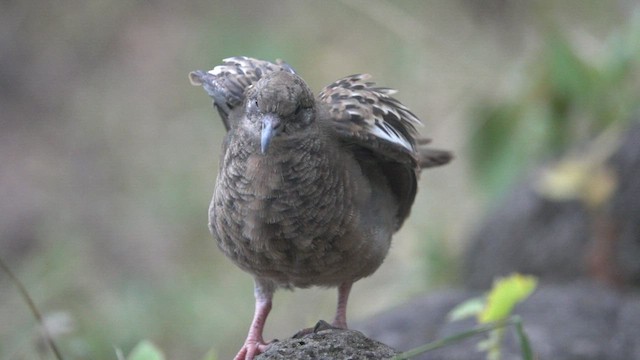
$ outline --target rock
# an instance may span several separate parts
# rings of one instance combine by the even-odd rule
[[[599,208],[590,207],[579,199],[560,201],[544,197],[536,189],[540,174],[535,172],[521,181],[489,213],[470,240],[463,263],[465,285],[472,288],[487,289],[495,277],[520,272],[537,276],[542,281],[550,283],[564,283],[589,278],[617,287],[640,286],[640,141],[640,123],[635,122],[621,137],[619,146],[602,166],[610,170],[615,180],[615,190]]]
[[[522,319],[536,357],[540,359],[640,359],[640,292],[621,293],[593,283],[586,281],[563,285],[542,284],[531,297],[516,307],[515,311]],[[404,305],[388,311],[355,326],[373,339],[382,341],[402,352],[430,342],[470,329],[476,325],[473,319],[451,322],[446,319],[446,312],[468,298],[480,295],[478,291],[450,290],[433,294],[427,294]],[[476,350],[477,343],[484,338],[480,335],[457,344],[417,356],[412,359],[486,359],[485,354]],[[514,332],[510,329],[506,333],[503,349],[503,360],[521,359],[521,353]]]
[[[361,332],[353,330],[346,330],[334,328],[330,328],[325,330],[321,330],[299,337],[295,337],[274,343],[262,354],[256,357],[256,360],[283,360],[287,359],[308,360],[331,360],[390,359],[394,357],[398,352],[390,347],[379,342],[365,337]]]

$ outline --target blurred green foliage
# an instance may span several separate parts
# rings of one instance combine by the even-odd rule
[[[523,359],[533,359],[532,351],[530,347],[530,342],[522,326],[521,320],[513,314],[515,306],[524,301],[535,291],[538,281],[535,277],[515,273],[495,280],[491,289],[484,296],[470,299],[460,304],[449,312],[448,317],[451,322],[475,316],[479,325],[504,324],[511,320],[519,340]],[[488,360],[498,360],[502,358],[501,353],[505,332],[505,325],[490,330],[488,336],[477,345],[478,350],[485,352]]]
[[[148,341],[143,341],[138,343],[127,357],[126,360],[165,360],[165,357],[160,349],[159,349],[152,343]],[[123,358],[118,360],[124,360]]]
[[[503,341],[506,328],[513,327],[519,342],[522,359],[527,360],[533,360],[534,356],[528,336],[525,332],[521,318],[513,313],[514,307],[528,298],[535,290],[537,286],[537,278],[516,273],[496,280],[491,289],[483,296],[469,299],[458,305],[449,312],[447,316],[449,321],[456,321],[471,317],[476,317],[478,325],[470,329],[447,336],[404,352],[395,357],[394,360],[405,360],[413,358],[421,354],[439,349],[446,346],[453,346],[469,338],[484,334],[487,336],[477,344],[477,349],[486,353],[486,360],[497,360],[501,359]]]
[[[533,63],[526,66],[527,72],[517,90],[506,99],[492,103],[480,102],[472,112],[481,125],[471,138],[472,167],[481,187],[490,194],[496,195],[507,189],[509,184],[525,170],[542,159],[558,158],[577,145],[584,145],[608,129],[615,127],[621,132],[640,103],[640,16],[635,16],[629,23],[611,36],[604,46],[603,55],[598,59],[582,54],[560,30],[550,31],[546,36],[546,41],[541,53]]]

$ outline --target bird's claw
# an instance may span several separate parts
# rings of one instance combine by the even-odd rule
[[[323,320],[319,320],[313,328],[307,328],[300,330],[295,334],[294,334],[292,338],[297,339],[313,333],[317,333],[324,330],[332,330],[347,329],[346,325],[337,324],[336,322],[330,324]]]
[[[276,340],[266,343],[263,341],[247,340],[242,347],[236,356],[235,356],[234,360],[253,360],[255,356],[265,352]]]

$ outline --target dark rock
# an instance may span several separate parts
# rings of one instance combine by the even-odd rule
[[[381,343],[368,338],[358,331],[330,328],[308,334],[298,338],[292,338],[274,343],[271,347],[262,354],[256,357],[256,360],[283,360],[287,359],[310,360],[334,360],[347,359],[351,360],[368,359],[389,359],[394,357],[399,352]]]
[[[640,124],[636,124],[626,131],[620,147],[610,160],[609,164],[613,169],[617,178],[617,188],[611,200],[607,213],[612,223],[615,244],[613,257],[621,278],[628,283],[640,287],[640,140]]]
[[[598,209],[590,208],[581,200],[559,201],[546,198],[536,191],[539,174],[533,173],[518,184],[493,209],[471,239],[463,262],[465,285],[480,289],[488,288],[495,277],[520,272],[537,276],[544,282],[563,283],[588,278],[619,287],[640,285],[640,141],[640,124],[635,124],[626,131],[619,146],[605,164],[611,168],[616,179],[616,189],[610,198]]]
[[[590,282],[580,282],[564,285],[542,285],[529,299],[517,306],[515,311],[521,318],[535,354],[540,359],[640,359],[640,293],[619,293]],[[429,294],[356,325],[365,334],[401,351],[406,351],[429,342],[471,329],[475,324],[473,319],[451,322],[446,319],[446,312],[468,298],[479,295],[478,292],[460,290]],[[476,351],[476,344],[484,338],[480,335],[457,344],[420,355],[413,359],[484,359],[486,354]],[[504,359],[521,359],[519,344],[513,330],[509,329],[506,333],[502,355]]]
[[[494,209],[472,237],[463,262],[465,285],[478,289],[488,289],[495,277],[508,275],[514,271],[534,275],[546,282],[566,282],[586,276],[585,258],[590,235],[590,221],[588,212],[578,201],[558,202],[545,199],[534,190],[532,177],[515,187]]]

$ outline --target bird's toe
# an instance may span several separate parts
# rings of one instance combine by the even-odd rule
[[[271,343],[266,343],[262,341],[246,341],[243,346],[233,360],[253,360],[255,356],[265,352],[271,345]]]

